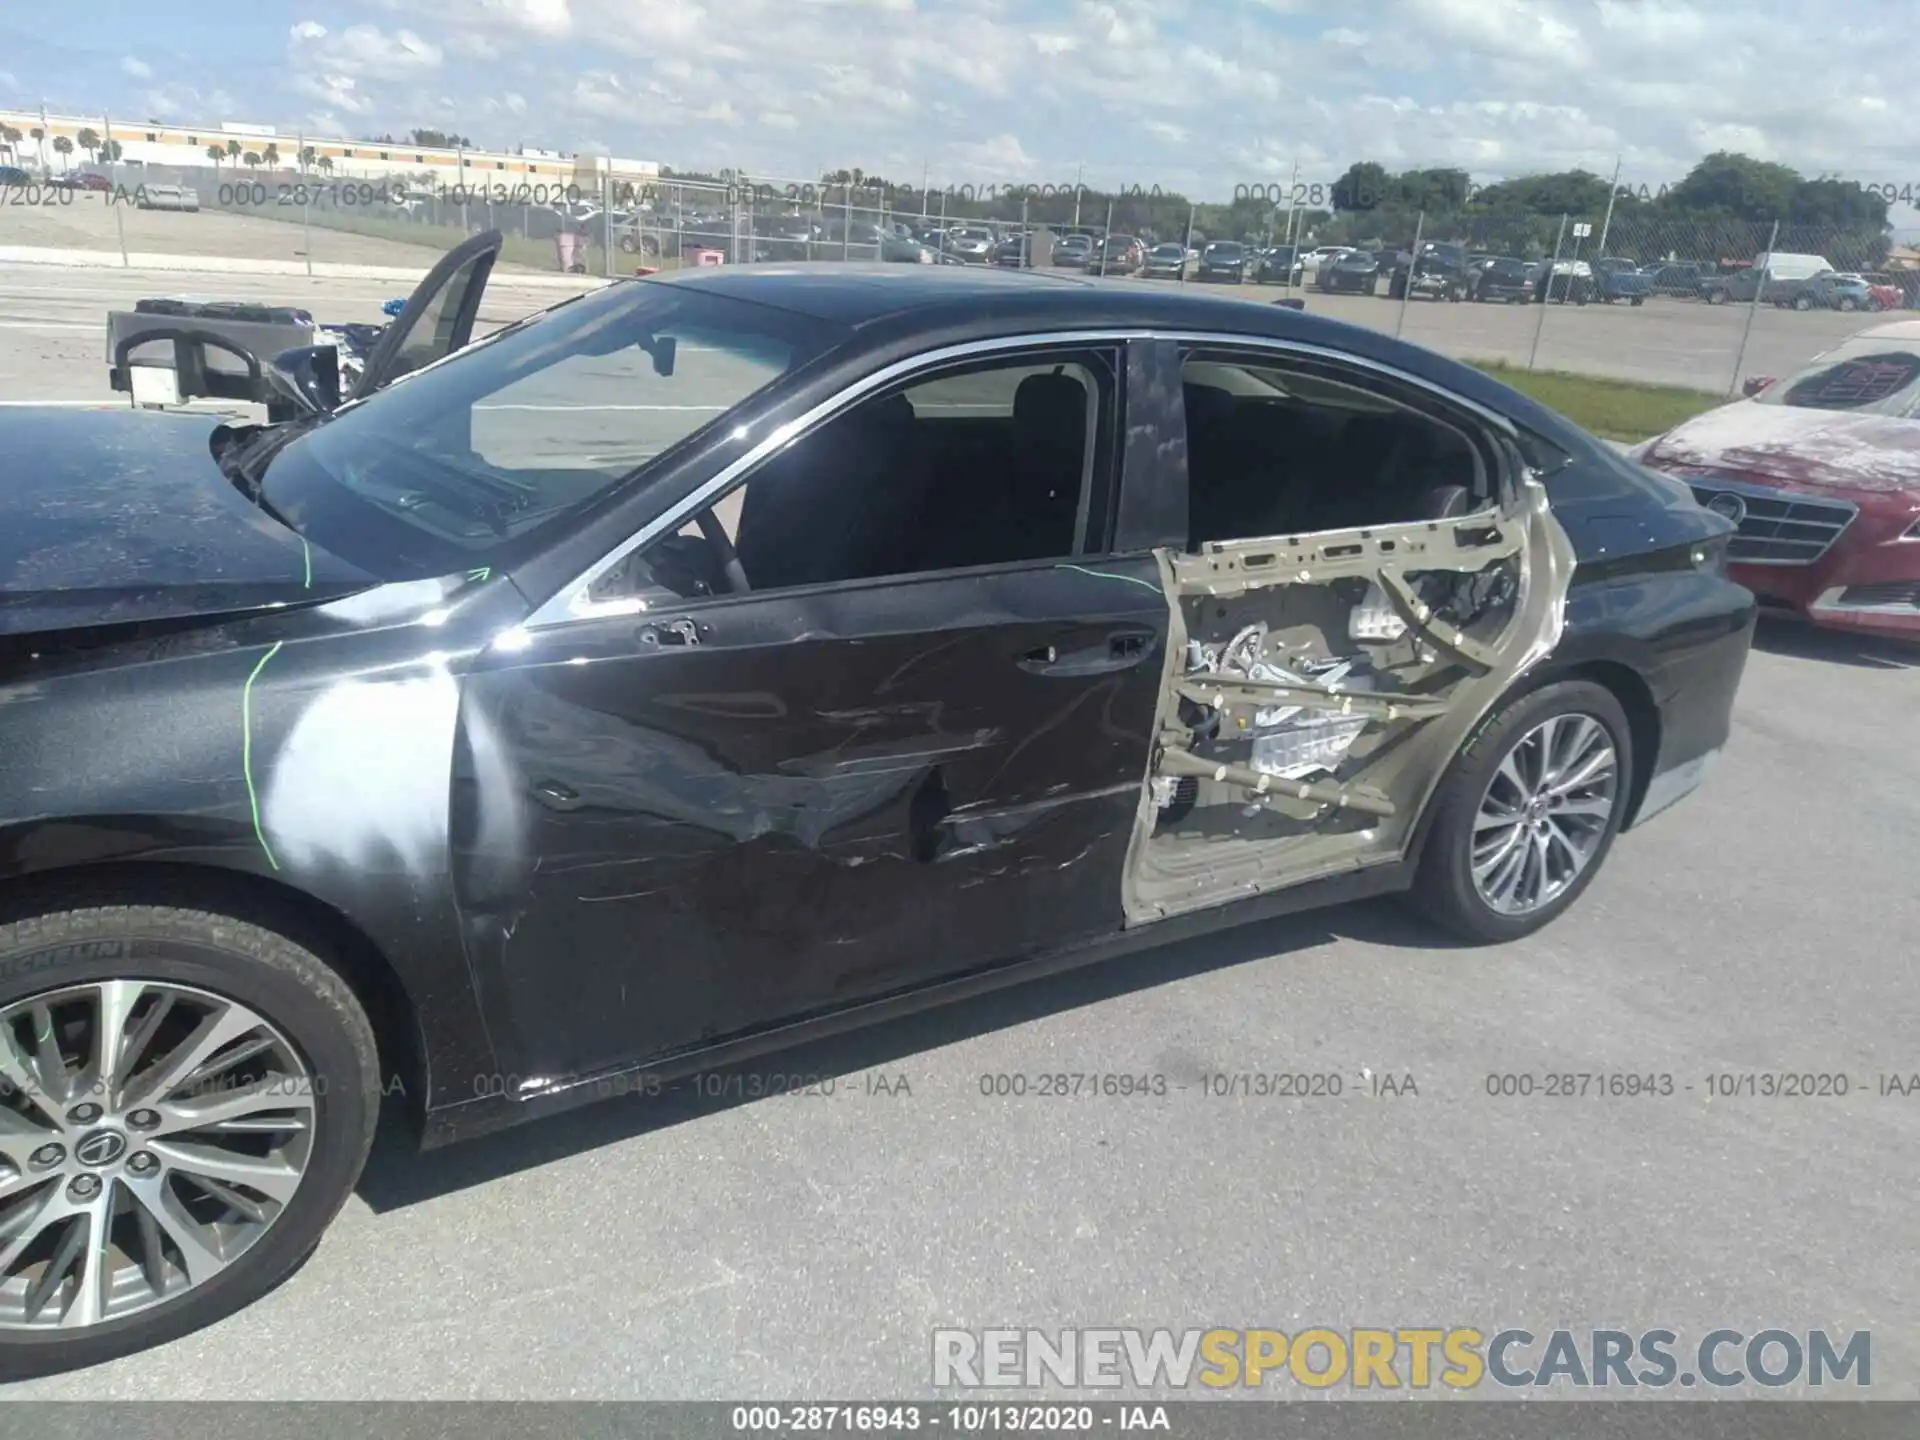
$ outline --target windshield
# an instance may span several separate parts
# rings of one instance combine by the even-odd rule
[[[1155,247],[1152,253],[1157,258],[1169,259],[1183,257],[1185,253],[1185,248],[1177,244],[1163,244]]]
[[[510,563],[549,521],[603,497],[622,479],[705,429],[742,402],[842,338],[838,327],[681,285],[629,281],[562,304],[336,413],[276,454],[263,479],[263,499],[307,539],[387,580],[409,580]]]
[[[1799,373],[1768,387],[1753,399],[1762,404],[1872,413],[1913,418],[1920,403],[1920,343],[1863,337],[1839,346],[1819,357]]]

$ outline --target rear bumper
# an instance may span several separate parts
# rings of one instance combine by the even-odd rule
[[[1717,747],[1695,758],[1656,773],[1651,777],[1629,828],[1642,824],[1670,808],[1702,785],[1723,751]]]

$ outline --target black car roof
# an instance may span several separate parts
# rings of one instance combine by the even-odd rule
[[[1279,305],[1213,294],[1202,287],[1162,288],[1127,279],[1034,270],[831,261],[691,268],[627,283],[691,286],[747,302],[771,306],[891,340],[910,333],[964,329],[981,334],[1015,334],[1025,331],[1159,327],[1265,337],[1317,345],[1393,365],[1505,414],[1550,437],[1562,436],[1570,423],[1536,402],[1470,367],[1384,333]]]

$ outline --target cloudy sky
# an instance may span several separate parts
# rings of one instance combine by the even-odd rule
[[[1717,7],[1671,0],[328,0],[327,4],[89,1],[76,21],[55,7],[0,0],[0,101],[145,119],[244,120],[355,136],[422,125],[460,130],[482,144],[594,149],[686,168],[742,167],[757,176],[803,179],[846,165],[916,183],[1156,184],[1224,200],[1238,183],[1331,179],[1352,159],[1465,166],[1481,180],[1577,165],[1650,185],[1677,179],[1702,152],[1724,147],[1869,182],[1920,185],[1908,131],[1915,46],[1910,0],[1832,0]]]

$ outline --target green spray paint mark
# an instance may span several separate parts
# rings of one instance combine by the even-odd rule
[[[1149,590],[1157,595],[1162,594],[1161,586],[1133,576],[1095,570],[1076,565],[1062,564],[1055,567],[1078,572],[1095,577],[1122,581],[1140,586]]]
[[[491,572],[489,567],[478,567],[468,571],[465,578],[471,583],[481,583],[488,579]]]
[[[243,687],[242,704],[243,736],[243,773],[249,800],[254,831],[261,847],[272,869],[278,871],[280,867],[267,839],[261,821],[259,801],[251,766],[251,692],[256,678],[285,642],[275,642],[254,666]]]
[[[310,545],[303,536],[301,542],[303,547],[304,575],[303,588],[311,589],[312,581],[312,561]]]

